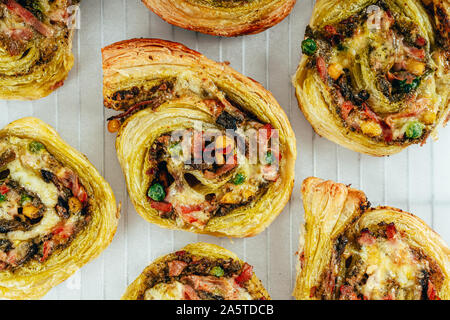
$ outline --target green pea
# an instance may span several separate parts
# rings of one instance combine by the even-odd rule
[[[304,40],[303,39],[301,46],[303,54],[310,55],[310,56],[314,54],[315,53],[317,49],[317,45],[314,39],[309,38]]]
[[[222,277],[224,275],[224,271],[220,266],[216,266],[211,269],[210,274],[217,277]]]
[[[149,189],[148,192],[148,196],[155,201],[163,201],[166,195],[166,194],[162,185],[158,183],[154,183]]]
[[[233,184],[238,185],[239,185],[245,182],[246,178],[244,174],[240,173],[238,173],[233,179]]]
[[[0,203],[6,201],[6,196],[1,194],[0,195]]]
[[[418,121],[413,121],[408,124],[408,125],[405,132],[406,137],[410,139],[416,139],[422,136],[424,127],[424,126],[425,125]]]
[[[30,152],[35,153],[39,152],[40,150],[45,149],[45,146],[41,143],[36,141],[32,141],[31,143],[30,141],[28,148]]]
[[[266,154],[265,158],[265,162],[268,164],[272,164],[275,160],[275,158],[272,152],[270,151],[269,150]]]

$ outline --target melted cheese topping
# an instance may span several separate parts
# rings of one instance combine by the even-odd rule
[[[164,283],[160,283],[145,291],[144,299],[147,300],[183,300],[183,284],[177,281],[169,284]]]
[[[26,240],[50,233],[53,228],[61,221],[61,218],[58,216],[53,208],[47,209],[41,221],[28,231],[14,231],[8,233],[8,238],[14,241],[21,240]]]
[[[362,246],[361,251],[358,253],[365,264],[368,277],[367,282],[362,287],[362,294],[369,299],[382,299],[391,294],[398,299],[403,294],[401,290],[396,290],[394,284],[405,290],[420,291],[420,287],[418,287],[417,280],[420,276],[421,271],[424,270],[424,266],[417,260],[406,243],[399,239],[394,240],[378,239],[375,244]]]
[[[53,207],[57,204],[58,198],[58,191],[55,185],[51,183],[45,183],[42,178],[32,171],[23,167],[19,160],[14,160],[7,165],[7,168],[10,170],[11,178],[16,181],[28,191],[32,192],[38,195],[44,205],[48,207]]]

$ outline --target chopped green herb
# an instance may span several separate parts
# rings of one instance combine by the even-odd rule
[[[317,49],[317,45],[315,41],[313,39],[309,38],[304,40],[303,39],[301,46],[303,54],[309,55],[309,56],[313,55],[316,51]]]
[[[32,199],[32,197],[26,194],[22,194],[21,197],[21,204],[23,204],[28,201],[31,201]]]
[[[216,266],[211,269],[210,274],[217,277],[222,277],[224,275],[224,271],[220,266]]]
[[[420,85],[421,81],[422,80],[418,77],[408,84],[406,80],[401,80],[395,79],[393,83],[393,86],[397,88],[400,92],[405,93],[409,93],[414,90]]]
[[[154,183],[149,189],[148,192],[148,196],[155,201],[159,201],[157,202],[163,201],[166,195],[166,194],[162,185],[158,183]]]
[[[1,194],[0,195],[0,203],[6,201],[6,196]]]
[[[28,147],[28,148],[30,152],[35,153],[39,152],[40,150],[45,149],[44,145],[42,143],[35,141],[31,141]]]
[[[246,178],[246,176],[244,174],[240,173],[239,173],[233,178],[232,182],[234,183],[232,184],[239,185],[245,182]]]

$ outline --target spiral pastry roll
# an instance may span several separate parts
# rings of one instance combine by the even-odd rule
[[[293,187],[294,163],[296,156],[295,137],[286,115],[270,93],[256,82],[243,76],[224,64],[214,62],[180,44],[156,39],[135,39],[114,44],[103,49],[104,89],[104,106],[123,111],[109,120],[108,127],[111,131],[119,130],[116,142],[118,158],[124,173],[130,197],[138,213],[147,220],[163,227],[222,236],[241,237],[254,235],[262,231],[281,211],[289,199]]]
[[[45,97],[62,85],[74,63],[74,59],[71,51],[74,28],[74,18],[78,8],[79,0],[0,0],[0,99],[31,100]]]
[[[253,271],[253,267],[242,261],[233,253],[219,246],[205,243],[196,243],[189,245],[178,251],[159,258],[147,267],[143,272],[128,288],[122,298],[124,300],[267,300],[271,298]]]
[[[277,24],[287,17],[295,4],[296,0],[142,0],[145,5],[156,14],[169,23],[183,28],[208,34],[227,37],[259,33]]]
[[[387,207],[371,208],[364,193],[341,184],[316,178],[307,178],[302,185],[303,202],[305,211],[304,233],[300,239],[298,274],[293,296],[298,299],[385,300],[437,300],[450,298],[450,250],[439,236],[420,219],[413,215],[395,208]]]
[[[376,156],[383,156],[393,154],[412,144],[424,144],[429,136],[436,138],[438,128],[449,120],[449,52],[450,45],[448,34],[450,27],[448,2],[436,0],[408,0],[352,1],[318,0],[302,44],[303,56],[293,81],[299,104],[306,117],[318,134],[354,151]]]
[[[8,125],[0,131],[0,296],[5,298],[20,299],[39,298],[46,294],[48,290],[65,280],[82,266],[100,254],[110,243],[117,227],[118,213],[114,196],[110,187],[83,155],[66,144],[50,126],[35,118],[24,118]]]

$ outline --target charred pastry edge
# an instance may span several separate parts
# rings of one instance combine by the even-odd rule
[[[136,300],[140,299],[148,288],[148,279],[153,274],[158,274],[161,269],[166,267],[166,262],[173,260],[174,254],[176,253],[170,253],[155,260],[148,266],[143,271],[128,287],[121,300]],[[192,244],[186,246],[178,251],[185,251],[194,256],[205,257],[212,260],[217,259],[232,259],[243,265],[244,261],[240,260],[234,253],[217,245],[200,242]],[[256,299],[270,300],[271,299],[268,293],[254,272],[252,278],[247,282],[246,287],[249,294]]]
[[[182,13],[174,12],[170,10],[171,6],[166,9],[166,5],[161,2],[180,2],[178,3],[188,2],[185,0],[165,0],[161,1],[155,0],[141,0],[148,8],[165,21],[173,25],[186,29],[216,36],[233,37],[243,35],[257,34],[279,23],[289,15],[293,8],[297,0],[272,0],[270,13],[258,17],[242,23],[242,17],[239,13],[232,21],[228,16],[226,26],[217,27],[217,15],[225,11],[225,8],[206,7],[202,4],[198,4],[199,10],[203,10],[210,15],[206,16],[211,23],[201,23],[197,20],[193,18],[185,18]],[[255,9],[253,5],[250,9],[245,11],[242,15],[246,15],[253,11],[257,11],[259,7]],[[190,1],[189,6],[195,7]]]
[[[0,94],[0,99],[25,101],[36,100],[46,97],[59,88],[63,86],[68,77],[68,75],[74,64],[74,56],[72,52],[73,40],[75,29],[73,28],[67,28],[67,47],[61,49],[57,49],[65,51],[61,54],[63,57],[55,80],[55,75],[51,75],[52,81],[47,81],[44,87],[42,83],[27,85],[26,95],[23,86],[17,93],[17,90],[12,90],[5,94]],[[81,0],[76,0],[74,4],[79,7]],[[21,82],[13,82],[12,87]],[[45,64],[47,65],[52,63],[53,59]],[[29,77],[30,73],[23,76],[25,77]]]
[[[397,231],[414,237],[417,237],[406,242],[420,243],[421,247],[412,248],[425,253],[425,257],[438,267],[442,273],[443,279],[438,295],[442,299],[450,299],[450,249],[439,235],[422,220],[411,213],[388,206],[382,206],[372,207],[363,192],[340,183],[313,177],[309,177],[302,182],[302,191],[305,213],[305,221],[302,225],[299,239],[297,272],[296,283],[292,295],[299,300],[314,300],[318,298],[311,295],[311,291],[326,275],[335,265],[331,265],[333,256],[336,251],[336,244],[339,238],[350,229],[360,231],[368,227],[367,221],[374,225],[394,223]],[[304,252],[306,236],[309,228],[318,228],[322,239],[325,234],[327,241],[326,248],[321,252],[314,252],[323,256],[324,265],[309,267],[301,256]],[[347,217],[343,217],[344,221],[339,221],[342,217],[342,212],[332,212],[332,216],[318,224],[306,226],[307,220],[314,217],[312,210],[316,211],[322,205],[321,201],[327,200],[327,206],[337,206],[337,196],[340,192],[344,192],[346,198],[344,203],[348,204],[353,202],[355,210]],[[323,231],[324,225],[330,222],[330,218],[334,220],[336,229],[330,233]],[[308,196],[315,196],[311,203],[306,203]],[[373,215],[380,215],[379,219],[372,219]],[[319,206],[316,210],[313,206]]]
[[[336,124],[337,120],[334,114],[325,100],[324,93],[320,92],[320,104],[327,107],[328,112],[316,112],[316,109],[322,109],[318,102],[310,103],[309,101],[311,97],[306,94],[300,84],[304,82],[307,77],[308,64],[310,60],[309,56],[303,54],[295,74],[292,78],[292,83],[295,89],[299,107],[317,135],[324,137],[333,142],[357,152],[379,157],[391,155],[398,153],[410,145],[419,143],[424,144],[430,135],[436,141],[439,128],[444,127],[450,118],[450,106],[447,99],[447,107],[444,102],[438,111],[438,118],[435,122],[432,129],[425,132],[424,141],[408,140],[403,143],[399,142],[393,143],[387,143],[376,141],[369,137],[361,133],[354,132],[340,122]],[[441,0],[428,0],[431,2],[427,7],[422,0],[414,0],[417,2],[421,1],[423,9],[428,8],[426,12],[430,17],[433,27],[437,28],[441,38],[443,28],[450,28],[448,7],[446,11]],[[318,10],[323,3],[330,2],[330,0],[318,0],[315,5],[311,19],[308,25],[309,28],[314,25],[320,25],[320,20],[316,17]],[[447,36],[445,42],[448,48],[450,42]],[[448,63],[449,56],[447,55],[447,62],[446,72],[449,72]],[[432,15],[437,12],[438,13],[435,22]]]
[[[277,185],[274,197],[280,198],[270,212],[265,209],[249,211],[236,218],[225,220],[215,221],[215,225],[221,224],[220,230],[207,227],[203,229],[195,228],[181,228],[172,222],[167,224],[167,219],[162,219],[156,214],[154,209],[146,210],[141,200],[144,198],[135,187],[137,178],[130,178],[130,173],[126,169],[131,161],[136,166],[140,165],[138,160],[131,157],[125,157],[124,150],[131,147],[131,139],[137,139],[131,132],[137,130],[152,118],[152,114],[158,114],[156,110],[149,108],[140,111],[127,118],[118,131],[116,141],[116,148],[119,160],[127,182],[127,186],[130,197],[138,213],[148,221],[165,228],[180,230],[217,236],[242,237],[250,237],[262,232],[281,212],[291,195],[295,168],[294,163],[297,155],[295,137],[288,118],[271,93],[256,81],[237,72],[225,63],[219,63],[211,60],[179,43],[157,39],[130,39],[110,45],[102,49],[103,61],[104,86],[103,91],[105,105],[114,109],[114,102],[109,97],[110,92],[114,93],[121,89],[116,87],[121,84],[121,69],[127,70],[128,75],[125,81],[133,80],[133,74],[138,67],[155,64],[185,66],[186,70],[204,72],[207,77],[214,78],[215,85],[221,88],[221,80],[226,85],[225,81],[240,84],[239,91],[229,85],[229,90],[234,94],[240,94],[244,103],[251,98],[260,103],[247,106],[242,105],[242,110],[252,113],[262,121],[270,124],[279,131],[283,163],[280,167],[280,178],[276,181]],[[134,150],[140,142],[134,141]],[[255,222],[256,215],[262,218]],[[152,79],[158,76],[157,71]]]
[[[52,127],[37,118],[27,117],[10,123],[0,131],[0,138],[6,136],[14,136],[38,141],[45,145],[47,151],[51,154],[63,165],[71,169],[78,175],[81,184],[85,187],[88,194],[91,218],[89,222],[65,249],[54,251],[45,262],[31,261],[13,272],[5,271],[0,272],[0,297],[14,299],[37,299],[42,297],[53,287],[64,281],[85,264],[98,256],[111,242],[116,231],[120,214],[120,203],[118,208],[114,195],[109,185],[84,155],[67,144]]]

